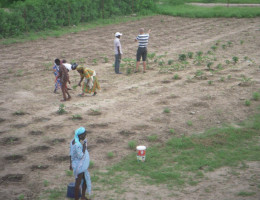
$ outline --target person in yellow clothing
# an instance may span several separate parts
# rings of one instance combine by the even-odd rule
[[[78,84],[78,86],[81,86],[81,84],[84,78],[85,78],[85,80],[82,86],[82,93],[78,96],[84,96],[85,93],[89,93],[90,95],[92,92],[94,97],[97,93],[96,89],[100,89],[100,86],[98,80],[96,76],[96,72],[93,70],[86,67],[80,66],[74,63],[71,68],[74,70],[76,69],[80,75],[81,78]]]

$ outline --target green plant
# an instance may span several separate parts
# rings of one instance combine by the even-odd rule
[[[63,104],[61,104],[60,103],[59,108],[57,112],[59,115],[66,113],[65,109],[65,105]]]
[[[18,200],[24,200],[25,196],[24,194],[21,194],[18,196]]]
[[[175,131],[174,129],[170,129],[169,131],[172,135],[173,133],[174,135]]]
[[[89,163],[89,169],[92,169],[94,167],[94,163],[95,162],[91,161]]]
[[[23,76],[24,73],[23,70],[19,69],[16,73],[15,76],[19,77]]]
[[[170,109],[169,108],[165,108],[163,112],[166,113],[170,113]]]
[[[73,176],[73,171],[71,170],[67,170],[65,171],[67,176]]]
[[[108,58],[106,57],[104,57],[104,62],[107,63],[108,63]]]
[[[47,187],[49,185],[49,181],[46,180],[45,179],[43,183],[44,187]]]
[[[217,47],[218,46],[215,45],[211,46],[211,49],[214,51],[218,50],[217,49]]]
[[[126,70],[126,74],[129,75],[132,73],[132,69],[128,67]]]
[[[71,87],[75,90],[78,86],[77,84],[76,84]]]
[[[16,111],[12,114],[15,115],[25,115],[26,113],[24,111],[20,110],[21,111]]]
[[[252,98],[254,99],[252,100],[258,101],[260,98],[260,93],[256,92],[254,92],[252,96],[254,96]]]
[[[189,59],[192,59],[193,57],[193,52],[188,52],[187,56],[188,56]]]
[[[157,55],[154,53],[148,53],[147,55],[148,59],[152,59]]]
[[[231,63],[229,62],[231,61],[227,60],[225,62],[227,65]]]
[[[176,79],[174,80],[180,79],[180,78],[178,74],[174,74],[173,79]]]
[[[80,114],[76,114],[72,116],[72,120],[82,120],[83,119],[81,115]]]
[[[137,145],[136,146],[136,141],[132,140],[128,142],[128,147],[133,150],[134,149],[135,149]]]
[[[229,47],[233,44],[231,41],[228,41],[227,43]]]
[[[198,69],[195,73],[195,77],[201,77],[203,75],[203,71],[199,70]]]
[[[212,79],[211,81],[210,79],[208,82],[209,85],[212,85],[213,83]]]
[[[225,77],[221,77],[220,80],[222,82],[226,81],[225,80]]]
[[[240,44],[243,45],[244,41],[242,40],[240,40]]]
[[[239,59],[238,57],[235,56],[231,59],[235,62],[233,63],[237,63]]]
[[[158,135],[150,135],[152,136],[147,136],[148,141],[153,142],[157,141],[158,137]]]
[[[226,49],[226,45],[224,43],[222,46],[222,49]]]
[[[166,63],[162,60],[160,61],[159,62],[159,66],[162,66]]]
[[[209,62],[208,64],[207,62],[207,67],[210,71],[212,64],[213,66],[213,62]]]
[[[168,60],[168,65],[173,65],[171,64],[175,61],[171,59],[172,60]]]
[[[228,75],[227,79],[230,80],[231,79],[231,75]]]
[[[185,54],[179,54],[179,61],[185,61],[187,58]]]
[[[246,106],[250,106],[251,105],[251,101],[250,100],[246,100],[245,103]]]
[[[108,158],[111,159],[114,157],[114,153],[112,152],[108,152],[107,155]]]
[[[192,121],[188,120],[190,121],[187,121],[187,125],[190,126],[191,126],[193,125]]]
[[[242,191],[240,192],[236,195],[245,197],[249,196],[253,196],[257,193],[254,192],[250,192]]]
[[[200,57],[204,54],[203,53],[202,51],[198,51],[197,53],[196,51],[196,55]]]
[[[220,70],[223,69],[222,63],[221,65],[220,63],[215,67]]]
[[[95,64],[96,66],[97,62],[97,59],[93,59],[92,61],[94,65]]]

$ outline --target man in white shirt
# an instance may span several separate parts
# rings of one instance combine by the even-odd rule
[[[121,74],[123,73],[119,72],[119,70],[121,59],[121,55],[123,54],[121,45],[120,40],[120,36],[123,34],[119,32],[116,32],[115,35],[114,44],[115,60],[115,73],[117,74]]]

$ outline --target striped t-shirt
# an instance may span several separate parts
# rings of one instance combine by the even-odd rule
[[[149,34],[140,34],[142,35],[138,35],[136,39],[137,39],[139,43],[139,47],[147,47],[148,44]]]

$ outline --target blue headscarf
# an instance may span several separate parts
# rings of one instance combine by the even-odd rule
[[[76,129],[74,139],[75,139],[75,143],[81,143],[79,141],[79,137],[78,136],[84,133],[86,132],[84,131],[86,131],[84,127],[79,127],[81,128]]]

